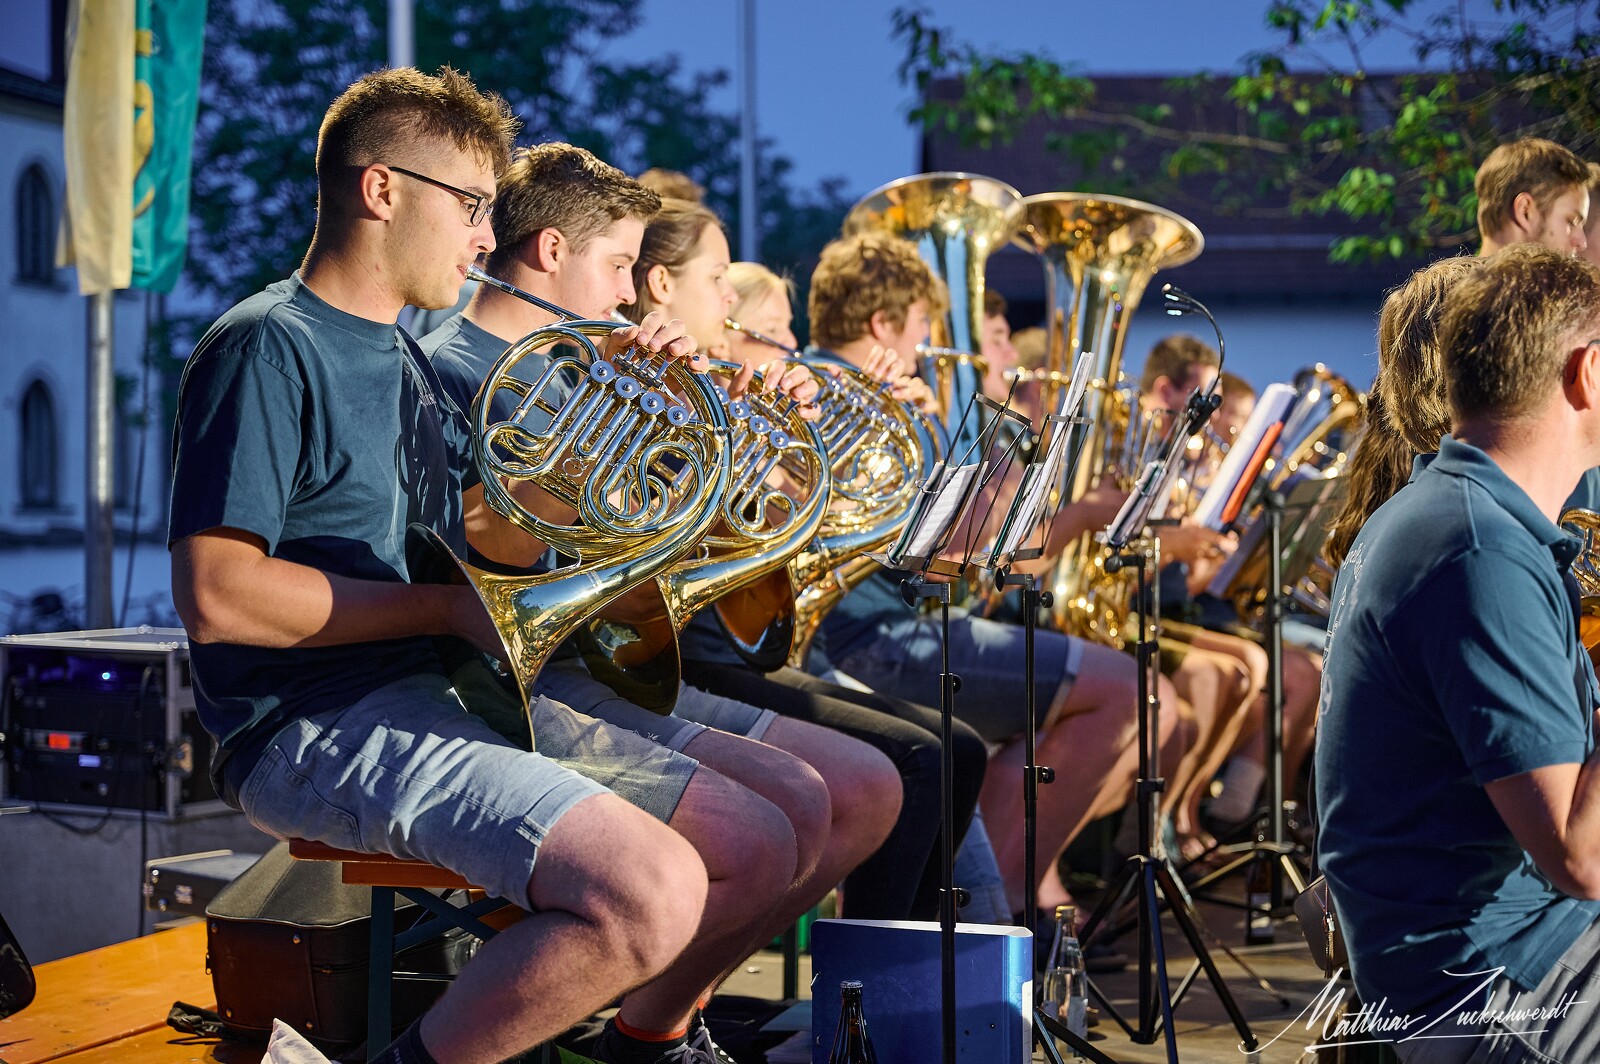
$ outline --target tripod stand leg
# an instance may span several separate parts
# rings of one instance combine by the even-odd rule
[[[1295,858],[1295,854],[1287,851],[1279,855],[1279,862],[1286,881],[1290,884],[1297,895],[1304,892],[1306,885],[1304,874]]]
[[[1147,943],[1152,954],[1152,965],[1142,965],[1141,982],[1154,975],[1159,984],[1159,994],[1148,1001],[1149,1009],[1142,1017],[1143,1041],[1152,1042],[1159,1036],[1164,1036],[1169,1064],[1178,1064],[1176,1037],[1173,1020],[1173,1001],[1167,970],[1164,942],[1160,926],[1160,908],[1158,895],[1159,869],[1155,861],[1146,861],[1143,880],[1142,903],[1141,955]],[[1141,994],[1141,1001],[1148,1000]]]
[[[1203,893],[1215,884],[1248,867],[1255,858],[1254,850],[1251,850],[1240,855],[1221,867],[1208,872],[1190,883],[1189,890],[1197,894]]]
[[[1095,1048],[1085,1039],[1071,1032],[1058,1018],[1049,1016],[1044,1010],[1035,1010],[1035,1023],[1036,1041],[1041,1041],[1047,1059],[1056,1064],[1061,1064],[1061,1057],[1053,1043],[1053,1039],[1059,1039],[1081,1056],[1097,1064],[1117,1064],[1114,1060]]]
[[[1036,1006],[1033,1011],[1033,1043],[1038,1046],[1048,1064],[1065,1064],[1061,1054],[1055,1043],[1056,1039],[1052,1032],[1045,1026],[1044,1021],[1046,1014],[1045,1010]]]
[[[1258,1043],[1202,940],[1193,915],[1187,904],[1179,904],[1184,895],[1168,868],[1161,866],[1152,870],[1156,880],[1166,897],[1175,920],[1186,937],[1198,963],[1203,967],[1208,979],[1240,1037],[1246,1051],[1255,1051]]]
[[[1108,887],[1085,926],[1080,942],[1086,946],[1095,932],[1097,926],[1108,912],[1120,907],[1140,886],[1141,865],[1139,858],[1135,857],[1126,862],[1117,877]],[[1107,1015],[1122,1028],[1129,1037],[1136,1039],[1135,1030],[1096,985],[1093,980],[1086,980],[1089,993]]]

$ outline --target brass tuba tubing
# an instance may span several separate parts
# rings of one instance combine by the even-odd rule
[[[1081,410],[1082,456],[1071,473],[1072,481],[1054,486],[1062,504],[1078,502],[1105,476],[1132,477],[1137,470],[1117,468],[1136,426],[1137,394],[1130,398],[1119,389],[1122,350],[1128,323],[1154,273],[1193,260],[1203,249],[1202,233],[1189,221],[1156,205],[1120,197],[1087,193],[1051,193],[1023,198],[1019,208],[1020,226],[1014,242],[1042,259],[1047,284],[1049,349],[1042,376],[1044,409],[1056,409],[1082,352],[1092,352],[1095,360]],[[1044,581],[1054,600],[1051,615],[1053,627],[1115,646],[1126,636],[1128,586],[1103,570],[1103,548],[1086,534],[1064,552]]]
[[[983,413],[974,400],[981,391],[983,369],[978,354],[982,327],[985,286],[984,269],[989,255],[1011,239],[1016,230],[1020,193],[1007,183],[982,175],[960,172],[937,172],[908,176],[874,190],[852,207],[844,222],[845,235],[876,231],[909,241],[946,288],[949,296],[946,312],[933,322],[931,344],[947,351],[923,358],[923,375],[934,392],[951,439],[951,450],[958,454],[979,438]]]

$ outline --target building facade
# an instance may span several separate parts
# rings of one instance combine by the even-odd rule
[[[1321,362],[1364,391],[1376,372],[1376,317],[1386,292],[1421,263],[1391,261],[1353,266],[1329,261],[1329,249],[1337,239],[1358,231],[1359,222],[1289,211],[1286,192],[1271,191],[1245,211],[1219,205],[1208,194],[1210,178],[1181,181],[1175,191],[1163,176],[1165,142],[1131,135],[1117,151],[1091,164],[1059,148],[1064,137],[1097,126],[1085,118],[1032,118],[1007,142],[986,148],[966,143],[960,135],[943,129],[923,135],[921,160],[924,171],[972,171],[1005,180],[1026,195],[1066,190],[1107,193],[1148,201],[1186,217],[1201,230],[1206,248],[1193,262],[1157,274],[1127,326],[1123,371],[1136,379],[1148,349],[1162,336],[1184,330],[1214,343],[1210,327],[1198,318],[1175,319],[1164,314],[1159,289],[1167,281],[1188,291],[1215,312],[1227,344],[1228,368],[1258,386],[1292,379],[1298,370]],[[1044,270],[1035,255],[1011,245],[998,251],[988,262],[987,283],[1008,298],[1014,328],[1042,322],[1046,303]],[[1094,76],[1096,111],[1139,115],[1143,110],[1178,102],[1170,79],[1164,76]],[[1225,97],[1227,79],[1218,79],[1193,107],[1196,127],[1220,128],[1234,110]],[[961,85],[953,80],[937,80],[929,87],[933,99],[949,102],[959,99]]]
[[[88,300],[78,292],[75,271],[55,266],[56,242],[66,196],[63,137],[65,0],[8,0],[6,39],[0,43],[0,280],[0,492],[0,632],[67,624],[82,618],[86,474]],[[144,374],[146,322],[159,297],[138,290],[114,297],[114,353],[117,379],[114,448],[118,548],[115,572],[116,603],[120,611],[132,540],[137,559],[128,624],[153,619],[145,604],[162,596],[167,583],[164,562],[139,543],[163,546],[168,475],[165,418],[161,412],[161,367]],[[66,612],[47,618],[55,604],[49,595],[58,596]]]

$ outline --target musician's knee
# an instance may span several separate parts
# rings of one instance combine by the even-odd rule
[[[609,954],[644,979],[661,970],[685,947],[699,926],[707,895],[707,870],[697,852],[681,835],[612,795],[598,795],[577,804],[557,821],[541,844],[527,891],[535,912],[565,911],[596,928]]]

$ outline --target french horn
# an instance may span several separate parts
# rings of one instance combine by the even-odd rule
[[[724,405],[711,385],[681,362],[632,347],[610,358],[595,345],[625,324],[573,319],[567,312],[473,268],[471,276],[564,316],[568,320],[536,330],[514,344],[495,363],[471,407],[471,448],[490,508],[568,561],[549,573],[506,575],[467,564],[432,530],[413,524],[408,541],[408,560],[414,580],[471,584],[483,602],[503,642],[503,659],[527,702],[535,677],[553,650],[605,604],[662,573],[693,548],[719,519],[731,478],[730,427]],[[575,515],[570,521],[546,518],[525,497],[530,489],[544,492]]]

